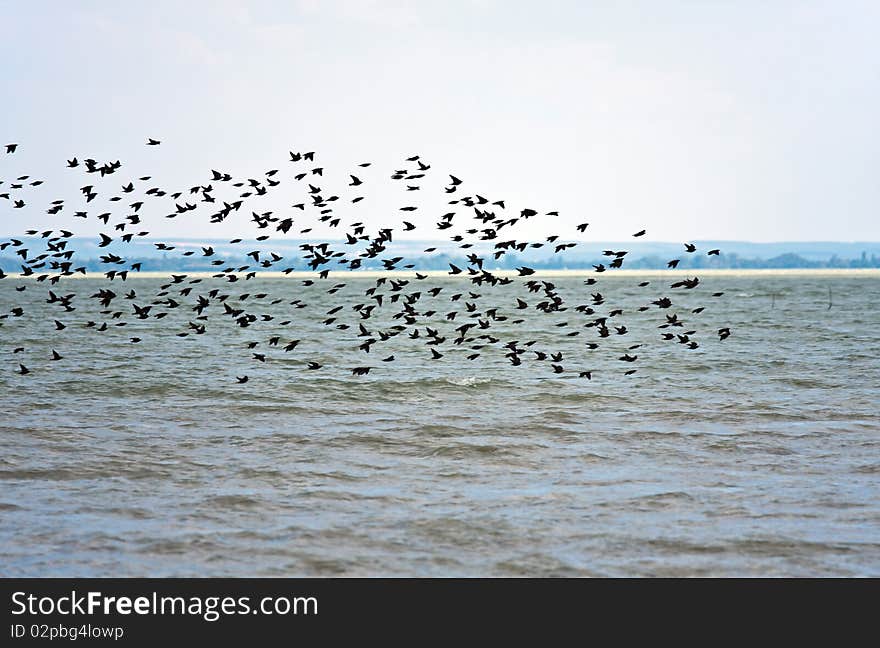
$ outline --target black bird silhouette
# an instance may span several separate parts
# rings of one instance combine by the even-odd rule
[[[284,300],[280,294],[239,292],[237,285],[257,277],[259,271],[271,269],[285,257],[262,244],[275,232],[312,232],[284,214],[275,214],[255,202],[286,182],[275,168],[255,178],[236,178],[212,168],[204,180],[190,184],[188,193],[200,198],[189,204],[183,196],[188,191],[148,187],[126,214],[109,211],[94,216],[120,235],[99,234],[98,248],[114,247],[114,252],[100,256],[105,281],[127,281],[129,272],[142,269],[134,247],[125,248],[150,232],[133,229],[152,211],[148,208],[173,199],[167,218],[176,218],[195,210],[219,224],[237,212],[251,212],[257,232],[255,248],[246,254],[246,262],[234,261],[238,249],[202,244],[200,258],[197,245],[154,244],[167,256],[211,265],[214,279],[230,284],[225,290],[219,286],[201,287],[202,279],[179,273],[157,290],[152,300],[140,290],[119,293],[118,298],[140,302],[127,314],[110,306],[118,294],[104,287],[92,296],[105,310],[84,326],[99,332],[127,325],[131,319],[163,321],[177,337],[193,339],[210,331],[208,322],[225,315],[240,328],[266,332],[266,353],[252,353],[253,359],[267,363],[277,347],[291,353],[300,340],[281,345],[280,328],[270,332],[260,327],[289,326],[293,318],[277,323],[277,314],[265,308],[289,302],[289,308],[310,312],[308,293],[317,290],[336,295],[346,284],[320,286],[332,271],[383,268],[390,270],[417,268],[402,255],[394,256],[392,245],[397,229],[381,228],[375,233],[335,212],[337,201],[356,204],[365,197],[333,193],[330,173],[320,187],[303,182],[306,193],[292,208],[332,227],[340,226],[344,249],[330,241],[304,241],[300,247],[305,267],[317,276],[302,283],[303,293]],[[471,362],[500,348],[513,366],[526,367],[523,354],[538,341],[517,342],[509,339],[525,319],[511,319],[497,307],[483,301],[481,289],[520,283],[523,290],[537,294],[532,303],[535,310],[546,315],[572,309],[585,319],[574,328],[569,321],[554,322],[560,336],[574,337],[593,329],[601,338],[632,333],[622,321],[627,315],[598,292],[592,301],[573,308],[552,281],[532,279],[535,269],[519,264],[514,278],[492,269],[485,261],[544,247],[551,254],[561,254],[578,244],[558,241],[556,233],[537,243],[502,234],[522,219],[539,218],[539,209],[522,208],[511,218],[495,213],[506,208],[505,201],[474,193],[447,202],[474,210],[470,217],[449,212],[440,217],[435,230],[454,229],[450,239],[460,249],[467,249],[466,260],[449,253],[449,274],[472,285],[471,290],[451,294],[450,301],[462,301],[464,308],[448,312],[426,303],[425,299],[445,299],[442,286],[431,286],[429,273],[414,272],[416,283],[405,277],[381,276],[350,311],[348,301],[330,303],[322,324],[341,331],[351,328],[349,317],[361,320],[358,348],[368,353],[371,347],[391,345],[396,335],[425,340],[434,361],[444,357],[456,345],[468,347],[465,357]],[[16,240],[0,241],[0,250],[9,246],[22,260],[22,274],[53,285],[66,277],[87,272],[72,259],[74,251],[67,243],[74,233],[33,230],[26,234],[42,238],[43,250]],[[428,193],[432,185],[419,179],[428,178],[431,165],[414,155],[406,160],[419,168],[395,169],[392,178],[401,181],[408,192]],[[113,174],[122,166],[120,161],[106,161],[67,159],[67,167],[86,173]],[[11,199],[15,208],[25,208],[25,200],[15,193],[43,182],[21,175],[1,197]],[[611,261],[593,266],[597,273],[621,268],[627,251],[606,250]],[[562,353],[533,349],[538,362],[550,359],[553,373],[563,373]],[[77,309],[73,297],[49,292],[49,304],[68,313]],[[290,152],[290,162],[314,161],[315,152]],[[297,181],[310,175],[323,178],[324,167],[318,166],[294,175]],[[94,183],[81,189],[86,203],[99,197]],[[452,174],[444,192],[453,194],[464,182]],[[698,348],[690,330],[678,340],[689,349]],[[22,308],[14,305],[1,319],[26,316]],[[697,278],[675,283],[673,287],[692,289],[700,283]],[[121,194],[135,193],[134,178],[121,183]],[[50,214],[63,213],[64,200],[51,201]],[[670,309],[671,300],[661,296],[648,303]],[[529,309],[527,301],[514,294],[515,310]],[[660,328],[686,324],[673,315]],[[365,184],[356,175],[348,174],[353,188]],[[354,367],[352,375],[365,375],[371,367]],[[191,321],[172,317],[191,309]],[[103,196],[110,204],[122,201],[120,195]],[[403,212],[421,209],[417,203],[398,208]],[[391,309],[389,324],[374,326]],[[695,316],[704,310],[689,303],[687,309]],[[401,230],[412,231],[417,226],[403,220]],[[312,360],[305,368],[315,371],[323,366]],[[587,341],[585,348],[596,352],[600,344]],[[73,212],[72,217],[88,219],[87,211]],[[383,363],[393,362],[396,355],[384,353]],[[558,216],[559,211],[540,211],[543,216]],[[729,329],[719,329],[720,340],[729,335]],[[589,223],[581,223],[576,230],[584,233]],[[590,277],[583,283],[594,286],[598,279]],[[592,370],[577,374],[591,380]],[[54,319],[58,332],[67,326]],[[632,362],[637,358],[626,353],[622,359]],[[151,138],[146,142],[153,147],[161,143]],[[678,264],[677,258],[666,265],[672,269]],[[140,176],[138,182],[148,182],[151,176]],[[612,327],[605,321],[613,316],[616,326]],[[427,247],[425,254],[436,252],[437,247]],[[287,275],[295,269],[291,265],[282,271]],[[53,361],[63,356],[53,349]],[[601,307],[608,309],[606,315],[595,312]],[[131,343],[141,342],[140,337],[129,337]],[[246,344],[254,350],[260,341]],[[236,237],[228,245],[244,242]],[[697,248],[686,243],[689,252]]]

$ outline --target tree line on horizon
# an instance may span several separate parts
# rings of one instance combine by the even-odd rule
[[[682,258],[678,269],[782,269],[835,268],[843,269],[880,268],[880,256],[863,252],[858,258],[842,258],[835,254],[826,260],[808,260],[797,254],[787,253],[768,258],[744,257],[735,253],[721,254],[713,257],[695,256]],[[530,267],[543,270],[580,269],[591,270],[593,265],[603,262],[601,255],[594,258],[580,257],[567,259],[559,254],[546,259],[524,259],[515,254],[509,254],[495,261],[493,269],[511,270],[526,264]],[[140,262],[142,271],[205,271],[218,272],[218,267],[210,265],[210,260],[202,257],[180,258],[163,257],[129,258],[130,262]],[[463,267],[467,262],[464,256],[441,254],[432,256],[413,256],[406,260],[413,265],[413,270],[448,270],[451,263]],[[657,255],[649,255],[627,261],[626,268],[652,270],[666,268],[668,259]],[[21,270],[20,258],[0,255],[0,269],[7,273],[15,273]],[[102,272],[107,267],[96,257],[82,260],[81,265],[89,272]],[[232,266],[247,266],[248,260],[243,256],[231,255],[223,258]],[[308,270],[307,264],[302,258],[285,257],[296,270]],[[363,263],[362,270],[383,270],[382,263],[378,261],[374,263]],[[348,270],[344,265],[329,269]]]

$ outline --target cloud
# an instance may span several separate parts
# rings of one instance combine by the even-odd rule
[[[422,18],[413,3],[394,0],[297,0],[297,7],[302,15],[340,21],[358,23],[397,29],[416,27],[422,23]]]
[[[169,37],[173,42],[176,48],[177,54],[186,62],[193,63],[202,66],[210,66],[215,65],[218,61],[218,54],[206,43],[204,39],[191,32],[183,31],[172,31]]]

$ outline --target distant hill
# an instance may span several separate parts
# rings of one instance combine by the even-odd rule
[[[758,243],[739,241],[692,241],[699,249],[694,253],[686,253],[681,243],[625,241],[607,242],[578,241],[576,247],[555,255],[552,243],[508,253],[495,261],[493,254],[495,240],[489,245],[484,242],[464,251],[451,241],[403,240],[392,242],[380,257],[363,261],[363,269],[382,269],[381,259],[399,256],[406,258],[397,267],[410,263],[418,270],[445,270],[450,262],[464,267],[471,252],[483,257],[486,269],[509,269],[524,265],[538,269],[568,269],[591,268],[593,264],[608,263],[609,257],[602,254],[603,250],[628,251],[623,267],[635,269],[663,269],[671,259],[680,259],[679,268],[880,268],[880,242],[786,242]],[[140,239],[124,245],[112,244],[105,248],[98,248],[96,238],[69,238],[68,249],[75,249],[74,267],[84,266],[90,271],[103,271],[113,267],[102,263],[100,257],[111,252],[124,258],[127,265],[140,261],[143,270],[179,270],[183,271],[218,270],[226,266],[243,266],[254,263],[246,254],[254,250],[271,251],[285,258],[270,269],[279,270],[291,266],[298,270],[308,269],[300,246],[306,243],[317,244],[317,240],[280,239],[260,242],[248,241],[233,245],[218,239],[179,239],[162,241],[175,249],[167,252],[156,248],[157,239]],[[0,268],[7,272],[19,271],[22,259],[8,246],[0,255]],[[19,237],[33,256],[46,250],[44,241],[35,237]],[[347,245],[342,240],[329,243],[332,249],[355,252],[361,248]],[[202,255],[202,246],[212,246],[217,255],[208,259]],[[716,247],[722,251],[719,256],[707,256],[705,252]],[[217,257],[224,260],[224,266],[210,265]],[[186,258],[180,254],[188,249],[195,252]],[[424,249],[435,247],[437,252],[426,254]]]

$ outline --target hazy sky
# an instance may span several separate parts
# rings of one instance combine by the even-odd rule
[[[574,235],[573,224],[589,220],[589,237],[617,241],[646,226],[650,240],[730,239],[749,240],[880,240],[880,3],[833,0],[814,2],[653,1],[633,2],[461,0],[438,2],[316,0],[249,2],[0,1],[1,140],[22,145],[13,157],[0,153],[0,179],[19,171],[48,179],[44,198],[71,197],[82,182],[64,168],[65,157],[120,158],[132,172],[148,172],[172,186],[205,182],[210,167],[251,176],[276,167],[288,173],[287,150],[315,150],[342,189],[354,164],[371,159],[378,166],[364,194],[377,193],[393,204],[386,173],[417,152],[439,172],[454,172],[473,190],[512,206],[561,211],[559,220],[533,225],[535,235],[551,229]],[[67,224],[71,219],[14,209],[0,200],[0,231],[13,235],[28,227]],[[218,234],[202,222],[158,222],[154,233],[196,236]],[[384,223],[383,209],[366,205],[359,216],[370,225]],[[439,214],[425,210],[411,219],[427,225]],[[147,136],[163,140],[162,147],[144,147]]]

